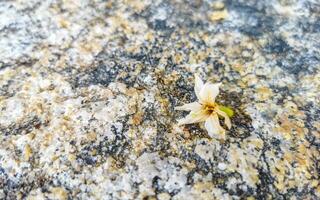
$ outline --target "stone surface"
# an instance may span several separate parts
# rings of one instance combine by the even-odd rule
[[[111,1],[30,0],[26,1],[0,1],[0,199],[241,199],[319,199],[320,147],[320,71],[320,3],[315,0],[274,0],[208,1],[204,0],[182,1],[117,0]],[[196,100],[193,88],[193,73],[197,73],[205,80],[223,83],[221,94],[217,100],[221,104],[233,107],[235,115],[232,119],[233,128],[227,132],[225,141],[209,138],[201,123],[178,127],[176,121],[187,113],[173,110],[176,106]]]

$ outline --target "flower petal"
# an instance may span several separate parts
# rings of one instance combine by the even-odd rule
[[[201,104],[200,104],[197,102],[192,102],[194,103],[185,104],[181,106],[175,107],[175,110],[179,110],[192,111],[198,111],[202,108]]]
[[[219,94],[219,88],[221,84],[222,83],[211,84],[213,83],[205,83],[201,90],[199,94],[200,98],[199,97],[200,102],[207,103],[214,103],[215,101],[216,96]]]
[[[205,121],[208,117],[208,116],[205,111],[201,110],[200,111],[194,112],[193,111],[188,114],[185,118],[181,119],[178,121],[178,125],[182,125],[187,124],[197,123]]]
[[[209,136],[212,138],[218,138],[222,136],[224,139],[224,136],[225,130],[221,127],[219,123],[219,119],[217,115],[216,114],[214,115],[210,115],[212,116],[208,117],[205,123],[205,127],[208,132]]]
[[[195,88],[194,86],[195,93],[198,99],[200,99],[200,94],[201,88],[202,88],[204,84],[200,77],[197,75],[195,75]]]
[[[218,122],[214,116],[210,116],[209,119],[208,117],[205,123],[205,127],[211,137],[213,136],[211,135],[215,135],[219,133],[219,120]]]
[[[215,109],[216,112],[223,117],[224,117],[224,122],[228,128],[229,130],[231,127],[231,122],[229,116],[224,112],[220,110],[219,109],[218,107],[217,109]]]

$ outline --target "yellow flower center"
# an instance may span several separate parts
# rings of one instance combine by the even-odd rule
[[[204,109],[208,115],[212,114],[215,110],[217,105],[216,103],[212,104],[206,104],[202,105],[204,106]]]

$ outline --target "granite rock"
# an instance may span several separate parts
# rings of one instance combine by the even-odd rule
[[[0,199],[175,199],[320,199],[320,107],[320,4],[315,0],[282,0],[262,1],[256,0],[222,1],[198,0],[192,1],[176,0],[172,1],[150,0],[83,0],[79,1],[63,0],[31,0],[27,1],[0,1]],[[234,108],[233,128],[226,132],[226,140],[211,139],[201,124],[178,126],[177,119],[185,116],[185,112],[175,111],[173,107],[196,100],[193,89],[195,72],[205,80],[223,83],[217,102]]]

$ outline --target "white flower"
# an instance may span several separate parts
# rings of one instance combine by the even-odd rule
[[[205,127],[208,132],[209,136],[213,138],[219,136],[217,137],[224,138],[225,136],[225,132],[224,128],[220,126],[219,120],[219,116],[223,117],[225,125],[230,129],[231,127],[231,123],[230,119],[226,113],[220,110],[219,105],[215,101],[215,99],[219,93],[219,88],[222,83],[211,84],[213,83],[206,83],[204,84],[202,80],[195,74],[195,85],[194,89],[197,97],[198,98],[198,102],[189,103],[175,108],[177,110],[182,110],[191,111],[187,116],[179,121],[179,125],[190,124],[194,123],[205,122]]]

